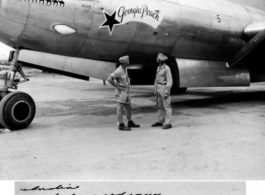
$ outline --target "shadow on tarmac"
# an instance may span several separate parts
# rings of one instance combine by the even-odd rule
[[[241,104],[248,103],[255,103],[253,104],[265,103],[265,91],[257,92],[226,92],[228,93],[222,92],[217,92],[204,94],[203,92],[190,92],[187,94],[196,95],[207,95],[207,96],[211,95],[213,97],[202,99],[196,99],[180,102],[172,102],[172,106],[191,107],[189,108],[199,107],[203,108],[220,105],[224,104],[243,103]]]
[[[227,110],[227,104],[231,104],[228,109],[237,110],[250,107],[262,105],[265,103],[265,92],[235,92],[229,93],[221,92],[211,93],[213,94],[198,92],[187,92],[186,94],[178,96],[172,96],[172,102],[173,114],[183,113],[187,110],[194,109],[201,109],[203,113],[203,109],[223,110]],[[78,101],[74,100],[60,101],[54,101],[42,103],[38,104],[38,111],[35,117],[48,117],[59,116],[78,115],[87,116],[85,115],[104,116],[116,115],[116,102],[114,97],[112,100],[108,100],[104,99],[89,101]],[[149,94],[145,94],[141,96],[137,94],[137,96],[133,96],[132,99],[137,97],[138,98],[154,98],[150,101],[153,101],[153,105],[143,106],[137,106],[137,104],[132,104],[132,114],[141,114],[156,113],[157,109],[156,108],[155,97]],[[187,95],[203,95],[203,98],[198,98],[190,100],[191,99],[185,100],[185,95],[187,98]]]

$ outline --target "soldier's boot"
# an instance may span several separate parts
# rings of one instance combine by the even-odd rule
[[[168,129],[172,128],[172,125],[170,124],[165,124],[162,129]]]
[[[130,131],[132,129],[130,128],[125,126],[124,123],[120,123],[122,124],[119,124],[119,130],[124,131]]]
[[[135,124],[131,119],[129,122],[128,120],[128,127],[131,128],[139,128],[141,126],[139,124]]]
[[[163,123],[157,122],[153,124],[150,126],[153,127],[163,126]]]

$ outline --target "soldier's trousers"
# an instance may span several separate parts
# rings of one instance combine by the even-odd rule
[[[172,110],[171,103],[171,99],[170,95],[166,97],[163,88],[162,90],[161,88],[157,90],[156,98],[158,111],[157,114],[158,122],[167,124],[171,124]]]

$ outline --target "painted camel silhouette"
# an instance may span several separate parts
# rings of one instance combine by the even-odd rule
[[[52,0],[53,4],[54,5],[58,6],[58,1],[56,0]]]
[[[46,0],[46,4],[49,5],[53,4],[52,3],[52,0]]]
[[[58,0],[58,2],[61,4],[59,5],[64,7],[65,5],[64,1]]]

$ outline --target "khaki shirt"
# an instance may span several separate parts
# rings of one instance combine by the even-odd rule
[[[158,66],[157,71],[155,82],[155,89],[157,89],[157,84],[161,84],[166,86],[166,91],[168,91],[169,92],[172,87],[173,83],[171,71],[169,67],[165,64],[161,66]]]
[[[115,80],[118,85],[126,87],[126,91],[128,91],[130,86],[130,82],[129,77],[127,71],[127,69],[123,69],[122,65],[121,67],[120,65],[114,72],[109,75]]]

